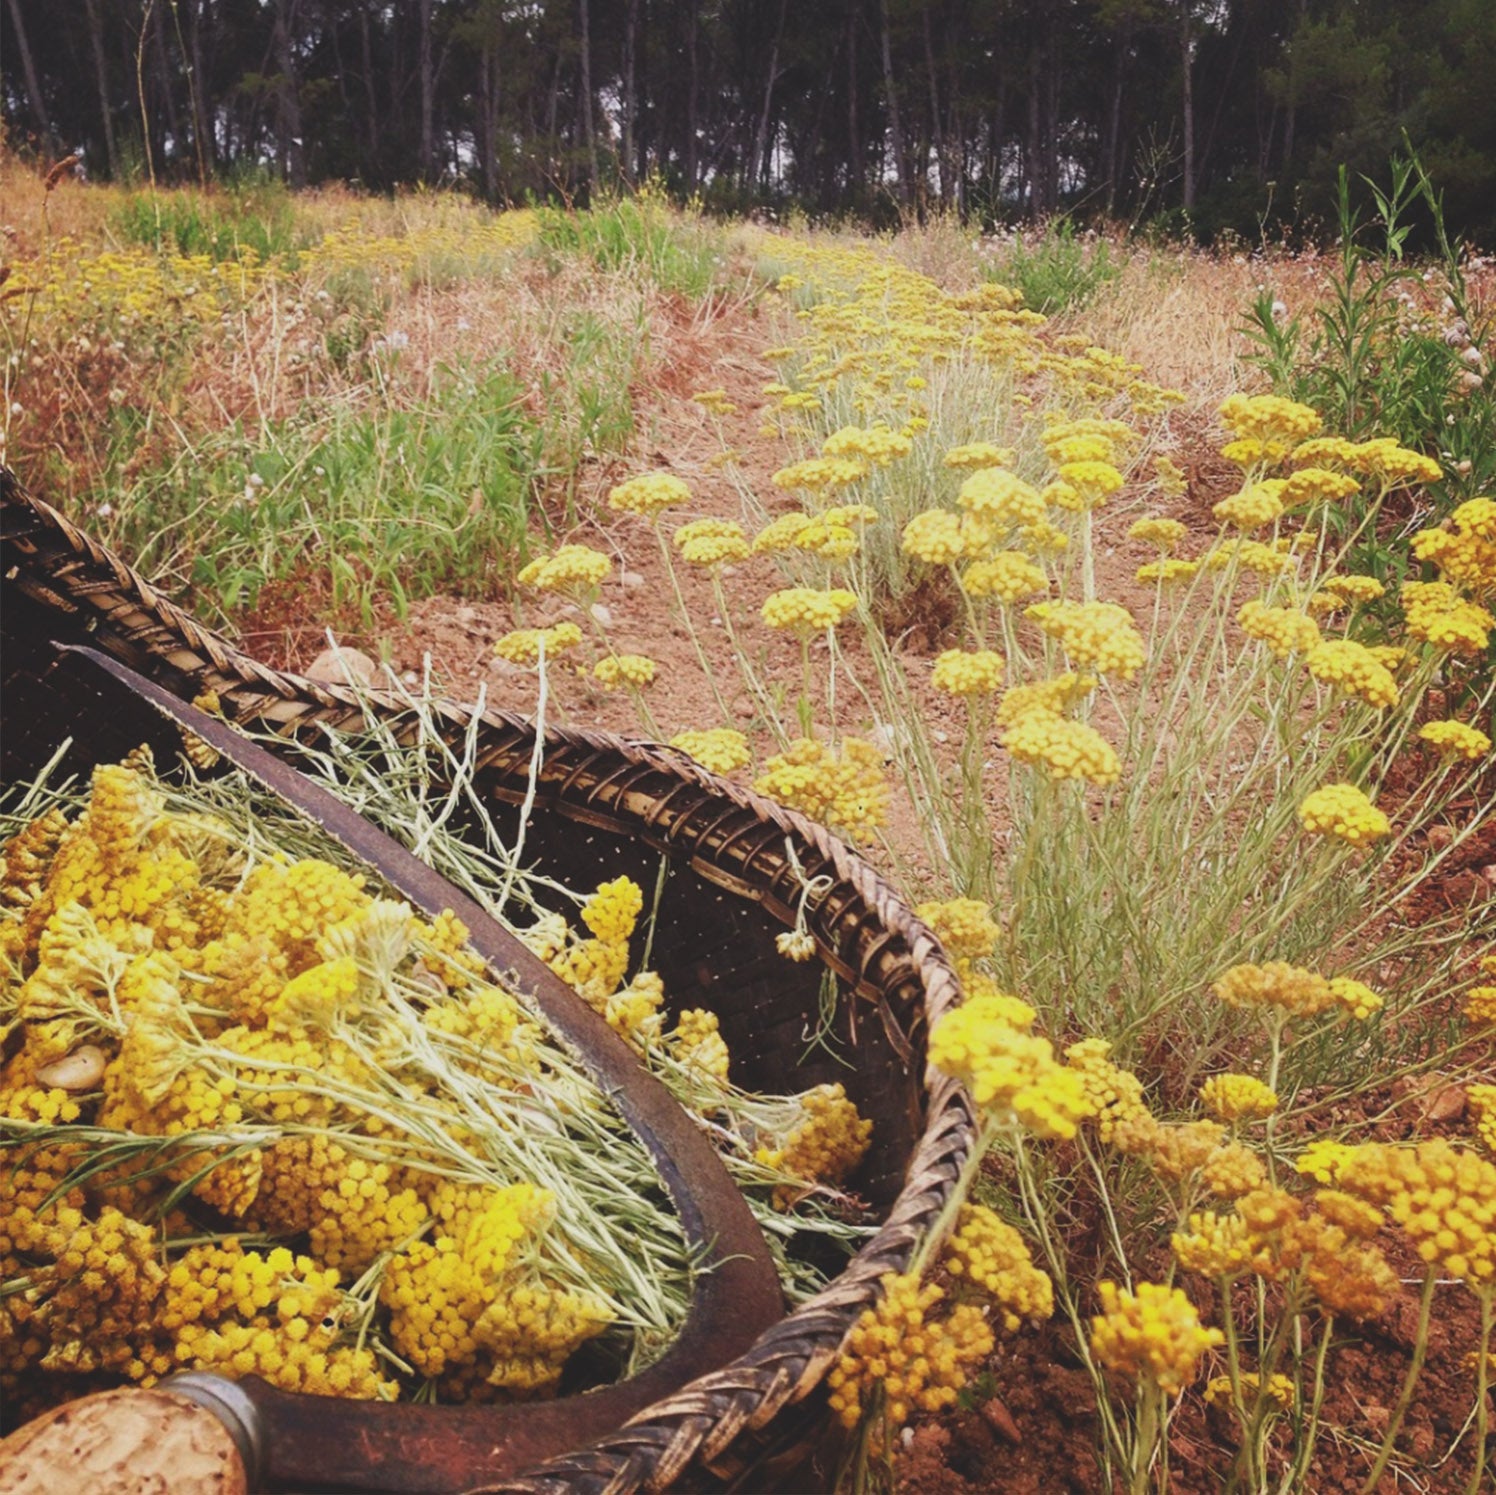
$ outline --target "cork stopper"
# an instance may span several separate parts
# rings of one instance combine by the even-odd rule
[[[231,1435],[217,1416],[187,1398],[158,1390],[121,1389],[99,1393],[59,1406],[28,1423],[0,1443],[0,1495],[53,1495],[62,1490],[90,1491],[92,1495],[248,1495],[244,1467]]]

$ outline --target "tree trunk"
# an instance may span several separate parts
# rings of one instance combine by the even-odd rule
[[[45,100],[26,33],[19,0],[9,0],[17,48],[20,55],[22,77],[28,105],[37,128],[38,137],[44,149],[49,152],[53,149],[55,141],[46,110]]]
[[[621,165],[626,179],[632,180],[634,172],[635,122],[637,105],[636,86],[636,55],[638,24],[639,0],[627,0],[623,52]]]
[[[119,177],[119,161],[110,102],[106,58],[101,19],[98,8],[98,0],[86,0],[86,9],[105,144],[108,173],[112,179]]]
[[[598,165],[594,128],[591,69],[590,0],[580,0],[580,108],[583,140],[587,151],[589,189],[597,181]]]
[[[1036,46],[1030,50],[1028,61],[1027,130],[1025,145],[1025,176],[1027,180],[1029,215],[1036,218],[1044,212],[1043,189],[1044,176],[1041,147],[1041,58]]]
[[[213,126],[213,108],[204,91],[208,83],[208,73],[204,63],[202,36],[204,14],[208,11],[209,0],[197,0],[188,7],[190,64],[189,75],[189,92],[194,121],[194,132],[201,184],[206,191],[208,179],[217,162],[217,146]]]
[[[299,92],[292,38],[294,34],[296,0],[276,0],[273,28],[273,44],[280,75],[277,105],[277,130],[282,167],[291,185],[299,188],[306,184]]]
[[[770,55],[762,109],[754,139],[748,174],[747,186],[750,193],[756,193],[761,187],[760,177],[765,168],[774,88],[778,73],[778,60],[787,9],[787,0],[780,0],[776,29]]]
[[[847,40],[848,66],[848,140],[847,183],[849,191],[856,193],[862,188],[863,158],[858,109],[858,67],[857,34],[858,0],[851,0],[848,9]]]
[[[370,30],[369,8],[361,5],[358,9],[360,24],[360,42],[366,109],[367,162],[373,167],[373,176],[382,181],[383,176],[380,147],[379,116]]]
[[[685,157],[685,183],[688,194],[695,191],[698,175],[698,130],[699,90],[698,27],[698,5],[695,0],[687,0],[687,35],[688,69]]]
[[[910,200],[909,166],[905,154],[905,147],[893,69],[888,0],[880,0],[881,43],[882,63],[889,119],[890,144],[894,157],[899,199],[906,207]]]
[[[480,113],[477,145],[483,175],[485,199],[492,204],[498,200],[497,125],[499,98],[499,71],[495,38],[491,35],[485,37],[480,54]]]
[[[1182,82],[1183,128],[1183,207],[1186,213],[1192,211],[1195,201],[1195,129],[1192,68],[1193,54],[1192,9],[1193,0],[1180,0],[1180,34]]]
[[[157,81],[157,87],[164,107],[167,131],[175,148],[179,151],[184,139],[174,90],[175,72],[168,55],[166,46],[167,10],[163,5],[156,13],[152,47]]]
[[[930,119],[938,176],[940,204],[944,207],[950,206],[950,176],[945,137],[943,128],[928,4],[928,0],[922,0],[921,11],[924,47],[927,70]]]
[[[418,19],[419,28],[418,51],[420,118],[419,161],[422,180],[430,183],[434,178],[435,153],[434,134],[434,97],[435,85],[432,41],[433,0],[419,0]]]

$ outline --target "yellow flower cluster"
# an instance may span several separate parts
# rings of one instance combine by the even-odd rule
[[[945,1297],[941,1288],[933,1283],[922,1286],[917,1275],[888,1273],[882,1278],[882,1296],[875,1306],[864,1311],[847,1335],[841,1354],[827,1377],[831,1407],[845,1428],[856,1427],[873,1393],[880,1387],[884,1395],[883,1416],[890,1431],[904,1424],[914,1410],[936,1412],[953,1405],[970,1372],[992,1352],[995,1337],[978,1307],[958,1303],[944,1319],[936,1319],[935,1310]]]
[[[1481,654],[1488,647],[1492,630],[1496,628],[1496,615],[1483,606],[1463,598],[1450,583],[1440,582],[1408,582],[1402,588],[1401,597],[1408,633],[1413,637],[1455,654],[1474,656]]]
[[[912,450],[912,441],[907,434],[893,431],[886,423],[876,423],[869,428],[843,427],[829,435],[822,444],[822,452],[825,457],[862,461],[876,467],[884,467],[899,459],[908,456]]]
[[[1419,739],[1442,753],[1477,762],[1491,752],[1492,740],[1486,733],[1465,723],[1454,720],[1441,720],[1425,724],[1418,732]]]
[[[1481,498],[1462,504],[1451,515],[1452,529],[1437,528],[1421,531],[1412,540],[1413,554],[1420,560],[1435,565],[1447,582],[1479,598],[1496,595],[1496,524],[1490,516],[1496,511],[1496,500]]]
[[[887,825],[890,793],[879,750],[860,738],[843,738],[840,753],[815,739],[798,738],[782,753],[769,758],[753,788],[765,796],[835,828],[841,828],[855,836],[866,836]]]
[[[1463,1011],[1467,1020],[1478,1025],[1496,1024],[1496,985],[1475,985],[1467,991]]]
[[[1037,622],[1043,631],[1060,642],[1072,665],[1114,675],[1126,680],[1132,679],[1146,659],[1143,641],[1130,614],[1120,605],[1101,602],[1084,603],[1052,601],[1033,604],[1025,610],[1025,616]]]
[[[839,1184],[858,1166],[866,1152],[872,1135],[872,1122],[861,1117],[841,1084],[822,1084],[799,1096],[800,1118],[782,1141],[773,1146],[761,1145],[755,1150],[755,1159],[767,1167],[788,1172],[809,1183]],[[787,1185],[775,1189],[775,1206],[787,1209],[803,1191]]]
[[[1219,408],[1220,419],[1237,438],[1259,442],[1269,447],[1282,446],[1287,450],[1315,435],[1322,426],[1321,417],[1310,407],[1278,396],[1234,394],[1226,399]]]
[[[929,925],[950,954],[958,961],[970,962],[990,957],[995,950],[1002,931],[992,917],[990,906],[979,899],[958,898],[953,900],[925,902],[917,906],[916,915]]]
[[[1278,1108],[1278,1096],[1273,1089],[1254,1077],[1236,1073],[1225,1073],[1211,1078],[1201,1087],[1200,1098],[1205,1108],[1220,1121],[1228,1123],[1266,1118]]]
[[[597,661],[593,668],[593,677],[603,689],[611,691],[625,688],[642,689],[653,683],[657,673],[657,666],[654,660],[638,654],[609,655]]]
[[[1248,1406],[1257,1400],[1261,1383],[1257,1372],[1244,1371],[1237,1376],[1234,1383],[1231,1374],[1211,1378],[1202,1396],[1207,1405],[1230,1405],[1239,1399]],[[1297,1399],[1297,1388],[1289,1377],[1280,1373],[1272,1373],[1269,1378],[1265,1396],[1281,1411],[1287,1411],[1293,1407]]]
[[[975,469],[1010,466],[1016,454],[1012,448],[1001,447],[989,442],[977,442],[957,446],[948,450],[942,460],[946,467],[956,469]]]
[[[1112,1045],[1104,1039],[1093,1038],[1074,1043],[1066,1049],[1066,1060],[1069,1067],[1081,1076],[1085,1093],[1089,1120],[1094,1122],[1099,1140],[1108,1145],[1114,1142],[1119,1126],[1137,1123],[1149,1116],[1141,1082],[1136,1074],[1117,1065],[1109,1057]]]
[[[1049,1275],[1034,1266],[1028,1248],[1019,1233],[987,1207],[968,1203],[961,1206],[952,1235],[945,1246],[940,1265],[959,1287],[968,1284],[991,1299],[1001,1313],[1005,1330],[1016,1333],[1023,1321],[1041,1322],[1050,1318],[1054,1310],[1053,1286]]]
[[[729,1078],[730,1054],[720,1032],[720,1023],[716,1014],[703,1009],[684,1009],[679,1014],[675,1028],[670,1036],[670,1045],[678,1061],[693,1067],[714,1078],[725,1082]]]
[[[1294,653],[1308,653],[1319,646],[1321,639],[1319,626],[1311,616],[1295,608],[1268,606],[1253,598],[1243,605],[1237,615],[1237,621],[1248,636],[1266,643],[1276,658],[1284,660]]]
[[[964,512],[1006,532],[1018,531],[1043,522],[1046,504],[1038,490],[1009,471],[997,468],[980,468],[962,483],[958,493],[958,505]]]
[[[1375,807],[1362,790],[1350,784],[1342,782],[1329,785],[1310,793],[1299,806],[1298,817],[1301,825],[1311,833],[1333,835],[1358,849],[1390,834],[1391,826],[1386,815]]]
[[[1474,1121],[1477,1134],[1489,1151],[1496,1153],[1496,1084],[1473,1084],[1467,1088],[1467,1101]]]
[[[1180,1289],[1141,1281],[1135,1293],[1104,1280],[1097,1287],[1102,1312],[1092,1319],[1091,1351],[1104,1367],[1135,1381],[1150,1381],[1168,1396],[1179,1396],[1193,1377],[1201,1355],[1225,1341],[1221,1330],[1204,1328],[1193,1305]]]
[[[1330,594],[1341,604],[1363,604],[1378,600],[1386,594],[1386,587],[1373,577],[1361,575],[1332,575],[1321,582],[1322,590]]]
[[[685,730],[670,737],[668,745],[681,751],[712,772],[725,774],[748,765],[752,759],[745,734],[734,729],[715,728]]]
[[[1442,1275],[1462,1279],[1479,1292],[1496,1285],[1496,1165],[1474,1152],[1456,1147],[1445,1138],[1435,1138],[1407,1147],[1371,1143],[1356,1150],[1339,1169],[1338,1187],[1381,1208],[1406,1232],[1423,1261]]]
[[[732,521],[707,518],[689,522],[675,530],[673,542],[687,563],[708,568],[740,561],[750,555],[750,544],[740,525]]]
[[[538,590],[567,594],[585,594],[594,591],[608,575],[612,564],[609,557],[586,545],[568,544],[560,547],[553,555],[533,560],[519,572],[517,580],[520,585]]]
[[[1005,661],[999,653],[989,650],[970,651],[952,649],[944,651],[936,658],[932,673],[932,682],[936,689],[958,696],[975,697],[994,693],[1001,687]]]
[[[1265,480],[1254,484],[1215,504],[1212,511],[1217,520],[1245,533],[1274,523],[1282,516],[1285,506],[1281,495],[1284,484],[1281,480]]]
[[[1398,704],[1399,692],[1392,675],[1367,647],[1352,640],[1325,640],[1309,650],[1305,663],[1311,675],[1321,683],[1333,685],[1375,707],[1386,708]]]
[[[652,518],[668,507],[688,502],[691,496],[688,485],[672,473],[654,472],[633,478],[610,489],[607,502],[610,509]]]
[[[901,546],[904,553],[929,565],[952,565],[966,557],[968,550],[968,531],[963,528],[961,516],[945,510],[932,509],[918,513],[906,524],[902,533]]]
[[[550,660],[582,644],[582,634],[579,626],[571,622],[563,622],[548,627],[514,630],[495,641],[494,652],[498,657],[512,664],[536,668],[542,659]]]
[[[999,706],[996,723],[1001,727],[1009,726],[1031,711],[1062,715],[1087,696],[1097,685],[1096,677],[1067,672],[1049,680],[1012,688],[1005,693]]]
[[[1213,993],[1229,1006],[1240,1008],[1276,1008],[1294,1017],[1310,1017],[1330,1009],[1337,1002],[1330,981],[1310,970],[1279,961],[1271,961],[1264,964],[1243,963],[1232,967],[1223,973],[1212,986]]]
[[[1141,543],[1151,544],[1166,553],[1174,551],[1187,535],[1186,527],[1181,521],[1161,516],[1150,516],[1133,522],[1128,531],[1128,537]]]
[[[1031,709],[1024,712],[1001,732],[999,741],[1016,761],[1045,769],[1052,780],[1076,779],[1103,786],[1117,782],[1121,775],[1121,763],[1114,749],[1095,728],[1046,710]]]
[[[1444,474],[1438,463],[1430,458],[1402,447],[1392,438],[1376,438],[1358,443],[1339,437],[1322,437],[1303,442],[1294,449],[1292,459],[1296,466],[1326,463],[1378,480],[1385,489],[1412,483],[1432,484],[1441,480]]]
[[[963,1005],[943,1016],[932,1031],[929,1046],[929,1063],[968,1084],[976,1104],[1004,1123],[1019,1125],[1041,1137],[1069,1140],[1090,1111],[1082,1075],[1056,1062],[1050,1041],[1029,1032],[1036,1014],[1022,1000],[1001,993],[969,997]]]
[[[1312,466],[1299,467],[1282,485],[1279,494],[1285,509],[1316,502],[1337,502],[1351,497],[1360,491],[1360,484],[1347,474]]]
[[[806,490],[815,492],[856,483],[866,477],[869,469],[863,461],[837,456],[824,456],[793,463],[772,473],[771,482],[777,487],[787,490]]]
[[[997,597],[1002,604],[1011,605],[1026,598],[1042,594],[1048,590],[1050,584],[1042,569],[1020,550],[1002,550],[974,561],[961,573],[960,582],[962,589],[973,598]]]
[[[1073,512],[1083,512],[1098,508],[1125,483],[1122,475],[1108,460],[1064,460],[1059,467],[1059,480],[1053,490],[1053,501],[1056,507]],[[1071,438],[1075,444],[1096,438]]]
[[[833,629],[857,606],[857,597],[851,592],[840,588],[821,590],[802,587],[792,587],[775,592],[766,599],[761,610],[762,619],[768,627],[807,636]]]
[[[1141,582],[1156,582],[1162,585],[1185,581],[1195,576],[1200,570],[1201,562],[1173,557],[1166,557],[1156,561],[1147,563],[1137,568],[1136,579]]]

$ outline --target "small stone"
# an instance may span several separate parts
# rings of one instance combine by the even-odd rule
[[[373,687],[377,667],[375,661],[363,652],[347,646],[336,645],[320,653],[304,672],[307,678],[317,683],[354,686],[368,688]]]
[[[619,581],[621,586],[626,589],[637,589],[644,587],[645,581],[643,574],[632,570],[622,570],[619,575]]]
[[[937,730],[932,733],[934,739],[937,743],[946,744],[949,740],[949,734],[942,730]]]
[[[500,657],[495,656],[488,661],[488,668],[490,672],[505,678],[515,677],[528,673],[522,667]]]
[[[1022,1435],[1010,1412],[999,1398],[994,1397],[982,1404],[978,1410],[982,1419],[997,1437],[1014,1447],[1022,1446]]]
[[[609,628],[613,622],[611,610],[605,605],[601,603],[594,603],[589,610],[592,617],[602,628]]]
[[[401,678],[403,683],[407,686],[414,687],[420,684],[420,676],[415,670],[405,671]]]
[[[465,626],[470,625],[475,621],[477,615],[475,607],[469,606],[462,606],[457,609],[456,616],[458,623]]]

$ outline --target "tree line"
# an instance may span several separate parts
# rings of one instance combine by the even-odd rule
[[[294,185],[341,179],[379,190],[416,182],[462,184],[495,203],[537,195],[582,202],[598,187],[654,178],[725,210],[783,206],[877,218],[945,210],[986,220],[1067,212],[1210,232],[1310,225],[1339,163],[1373,174],[1407,134],[1446,193],[1451,223],[1479,235],[1496,227],[1496,5],[1490,0],[795,0],[191,0],[6,0],[0,19],[0,87],[10,143],[52,158],[78,151],[92,177],[210,180],[269,170]]]

